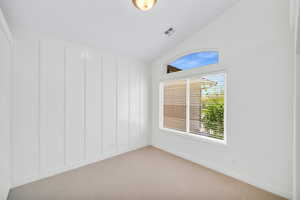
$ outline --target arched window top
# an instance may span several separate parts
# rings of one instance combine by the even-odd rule
[[[212,64],[218,64],[219,62],[219,52],[217,51],[203,51],[199,52],[196,52],[188,54],[179,58],[174,61],[173,61],[167,65],[167,73],[169,73],[187,70],[204,66]]]

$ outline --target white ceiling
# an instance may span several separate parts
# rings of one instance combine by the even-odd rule
[[[14,27],[21,27],[31,31],[50,34],[60,38],[75,41],[104,50],[112,51],[118,54],[132,56],[148,62],[153,60],[161,54],[177,44],[189,35],[199,30],[208,23],[222,13],[239,0],[158,0],[157,4],[152,10],[145,12],[138,10],[132,5],[131,0],[0,0],[0,6],[7,18],[8,23]],[[177,30],[172,36],[168,37],[163,34],[169,27],[173,27]]]

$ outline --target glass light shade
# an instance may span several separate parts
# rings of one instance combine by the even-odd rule
[[[144,11],[150,10],[155,4],[156,4],[157,0],[132,0],[132,1],[135,6],[136,7],[141,10]]]

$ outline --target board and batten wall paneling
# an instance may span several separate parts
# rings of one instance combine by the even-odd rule
[[[139,78],[140,73],[139,70],[139,66],[134,63],[130,66],[129,73],[130,71],[130,89],[129,93],[130,97],[130,101],[129,120],[130,142],[130,147],[133,148],[137,146],[140,139],[139,137],[140,135],[140,84]]]
[[[50,40],[52,41],[42,41],[40,44],[40,110],[40,153],[41,173],[47,173],[50,171],[59,169],[63,167],[65,158],[64,153],[64,89],[64,46],[60,45],[60,43]]]
[[[141,84],[140,93],[140,106],[141,112],[140,119],[141,117],[140,125],[141,129],[140,130],[142,135],[142,139],[141,144],[145,144],[146,145],[150,138],[150,135],[147,134],[151,126],[151,122],[150,118],[151,118],[148,113],[150,113],[150,104],[151,106],[150,98],[150,94],[147,92],[151,90],[150,87],[150,79],[148,75],[150,73],[149,68],[145,67],[141,67],[140,86]]]
[[[103,107],[102,120],[103,124],[102,125],[103,129],[102,130],[103,135],[102,136],[103,154],[108,155],[116,152],[116,142],[117,138],[116,137],[117,115],[117,77],[117,61],[115,57],[106,55],[104,56],[102,61],[103,65],[103,74],[102,79],[103,77],[102,88],[103,99],[102,109]]]
[[[66,141],[65,145],[66,151],[66,159],[67,165],[75,165],[83,161],[85,157],[85,121],[84,117],[85,113],[84,109],[85,99],[84,95],[85,83],[85,62],[83,58],[82,49],[78,47],[70,46],[66,47],[65,65],[66,69],[65,74],[66,93],[65,95],[66,99],[65,106],[66,106],[65,111]]]
[[[13,84],[12,145],[13,186],[17,186],[66,171],[147,145],[147,139],[148,131],[142,123],[148,123],[144,120],[149,119],[148,103],[146,99],[150,89],[144,88],[147,84],[149,73],[145,72],[146,66],[125,58],[107,54],[99,53],[95,50],[67,42],[39,36],[30,37],[19,34],[14,49]]]
[[[39,55],[39,41],[17,41],[14,49],[13,84],[13,107],[12,130],[13,148],[12,146],[13,178],[13,184],[23,183],[26,179],[33,179],[39,176],[39,134]]]
[[[102,95],[101,91],[102,85],[102,59],[100,55],[92,51],[88,51],[86,61],[86,120],[86,151],[88,160],[94,160],[98,159],[101,154],[101,147],[102,143],[101,130],[102,122],[101,124]]]
[[[118,64],[118,123],[118,127],[117,131],[118,137],[117,136],[118,142],[118,147],[120,151],[128,149],[129,145],[129,92],[129,68],[130,64],[129,61],[119,59]]]

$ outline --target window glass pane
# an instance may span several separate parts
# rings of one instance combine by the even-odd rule
[[[224,139],[224,84],[225,76],[222,72],[221,74],[216,74],[204,76],[200,78],[190,80],[190,133],[196,134],[219,139]]]
[[[167,73],[171,73],[181,71],[187,70],[204,66],[212,64],[218,64],[219,60],[219,52],[215,51],[205,51],[201,52],[198,52],[189,54],[179,58],[176,60],[167,65]]]
[[[163,98],[164,104],[164,114],[163,112],[164,118],[164,128],[166,128],[173,129],[181,131],[186,131],[186,81],[184,80],[179,80],[175,81],[169,81],[164,83],[164,100]]]

